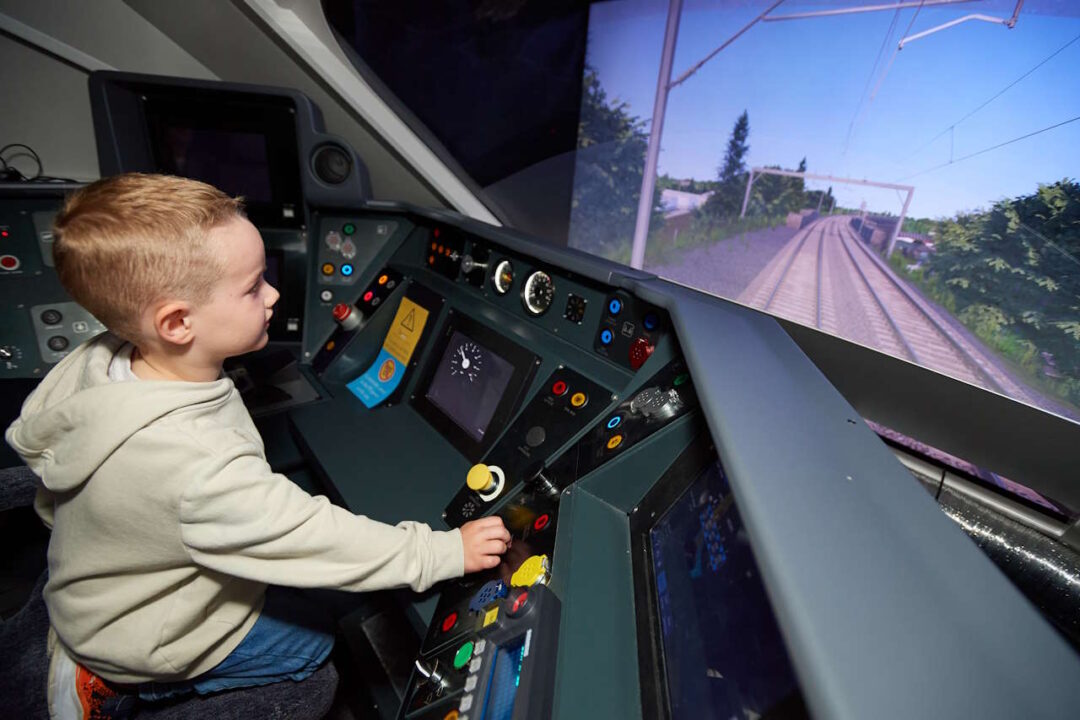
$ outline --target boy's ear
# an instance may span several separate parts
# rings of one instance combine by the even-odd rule
[[[194,335],[191,319],[191,309],[188,303],[181,301],[170,301],[163,304],[156,309],[153,318],[155,333],[161,340],[176,345],[187,345],[194,339]]]

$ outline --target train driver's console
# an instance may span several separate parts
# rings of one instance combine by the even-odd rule
[[[247,198],[249,213],[266,242],[270,278],[283,295],[271,331],[271,354],[242,359],[230,369],[253,412],[286,417],[294,441],[335,502],[386,523],[414,519],[444,530],[485,515],[500,515],[514,538],[499,567],[443,583],[425,596],[399,592],[395,601],[413,624],[409,663],[387,671],[395,705],[379,707],[385,717],[490,720],[565,717],[769,718],[923,716],[925,693],[948,693],[950,681],[881,648],[892,638],[940,638],[941,602],[915,602],[946,574],[926,566],[959,555],[980,564],[978,550],[936,536],[937,511],[772,319],[633,270],[449,213],[372,200],[362,161],[343,141],[324,132],[316,106],[295,91],[95,72],[89,81],[102,174],[158,170],[195,177]],[[51,269],[50,223],[65,190],[7,188],[0,197],[0,311],[5,319],[0,345],[2,378],[35,379],[101,326],[64,294]],[[1043,647],[1059,652],[1029,610],[1016,616]],[[899,511],[925,529],[917,540],[881,517]],[[895,630],[881,618],[896,597],[903,601],[906,628]],[[937,542],[935,552],[914,552],[908,543]],[[979,592],[1009,594],[994,580]],[[1076,669],[1070,655],[1059,664],[1066,674]],[[1043,689],[1070,685],[1041,678]]]

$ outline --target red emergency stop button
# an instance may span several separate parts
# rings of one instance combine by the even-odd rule
[[[352,313],[350,306],[344,303],[337,303],[332,310],[332,315],[336,321],[341,322],[345,320]]]

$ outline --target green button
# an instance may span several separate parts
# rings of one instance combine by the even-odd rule
[[[346,235],[350,235],[354,234],[356,230],[356,226],[352,223],[347,223],[342,227],[343,231]]]
[[[673,384],[676,387],[680,386],[686,382],[689,378],[689,375],[686,373],[682,373],[675,378]]]
[[[468,641],[461,646],[456,652],[453,663],[455,669],[461,669],[469,662],[472,657],[474,647],[474,643],[472,641]]]

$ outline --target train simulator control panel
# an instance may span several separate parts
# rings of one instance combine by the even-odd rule
[[[514,540],[497,568],[441,583],[425,595],[396,590],[387,597],[408,632],[391,644],[414,649],[405,662],[384,662],[383,717],[492,720],[583,717],[680,718],[915,717],[950,711],[951,673],[970,659],[961,652],[981,631],[952,623],[962,606],[992,595],[1012,616],[1013,678],[1022,686],[1038,668],[1040,691],[1016,692],[1013,707],[1046,711],[1069,686],[1078,662],[960,533],[955,534],[874,435],[770,317],[638,271],[447,212],[373,200],[361,158],[342,140],[325,132],[317,106],[297,91],[96,71],[89,82],[102,175],[133,171],[186,174],[247,198],[248,213],[267,246],[268,280],[281,291],[266,350],[227,366],[255,418],[281,422],[285,439],[266,438],[272,464],[276,443],[291,444],[334,503],[389,524],[414,519],[445,530],[482,516],[501,516]],[[0,313],[0,378],[32,382],[103,327],[64,293],[52,268],[51,221],[72,186],[22,188],[0,187]],[[964,586],[941,591],[957,558],[972,566]],[[944,671],[930,669],[919,648],[936,648]],[[986,696],[968,707],[973,716],[1000,700]]]

